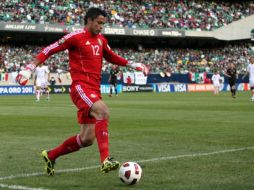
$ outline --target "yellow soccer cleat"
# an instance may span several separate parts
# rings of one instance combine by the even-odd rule
[[[45,150],[43,150],[41,154],[42,157],[45,162],[45,170],[48,175],[53,176],[54,174],[54,166],[55,162],[50,160],[48,157],[48,152]]]
[[[118,161],[113,160],[113,158],[109,157],[107,157],[103,162],[101,168],[101,172],[106,173],[108,173],[110,171],[115,170],[119,168],[120,164]]]

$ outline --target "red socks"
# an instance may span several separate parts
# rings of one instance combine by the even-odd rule
[[[98,147],[99,149],[101,162],[103,162],[109,155],[109,148],[108,129],[108,120],[97,120],[95,127],[95,134],[97,139]],[[73,136],[64,141],[64,143],[49,151],[48,154],[49,159],[53,161],[55,160],[60,156],[77,151],[81,148],[83,147],[79,135],[74,135],[76,136]]]
[[[109,147],[108,130],[108,120],[98,120],[96,121],[95,130],[95,134],[97,139],[98,147],[99,149],[101,162],[103,162],[109,155]]]
[[[67,154],[73,152],[78,151],[82,146],[81,140],[79,135],[74,135],[76,136],[73,136],[64,141],[64,143],[53,149],[48,152],[48,155],[49,159],[53,161],[57,159],[59,156]]]

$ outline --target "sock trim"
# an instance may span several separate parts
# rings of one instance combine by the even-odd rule
[[[81,149],[83,146],[83,145],[80,138],[80,137],[79,133],[76,137],[77,144],[80,146]]]

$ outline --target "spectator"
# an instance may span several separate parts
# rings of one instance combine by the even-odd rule
[[[18,1],[6,1],[0,0],[0,21],[7,22],[33,23],[48,24],[75,25],[83,25],[85,12],[91,7],[96,7],[104,9],[110,14],[108,26],[126,27],[133,28],[176,28],[190,30],[207,30],[209,31],[218,28],[245,17],[254,14],[254,3],[252,0],[248,1],[223,1],[215,0],[211,1],[189,0],[190,1],[176,0],[167,1],[161,0],[148,0],[136,1],[132,0],[118,1],[107,0],[77,1],[49,1],[37,0],[39,1],[28,0],[24,2]]]
[[[201,72],[212,73],[213,70],[225,70],[230,58],[237,68],[239,73],[244,73],[246,70],[246,65],[249,55],[254,55],[253,49],[250,43],[243,42],[238,44],[230,45],[224,47],[204,49],[206,48],[199,49],[175,48],[163,48],[165,49],[157,48],[152,49],[150,48],[143,48],[138,52],[129,48],[112,48],[115,52],[124,57],[128,57],[139,62],[146,63],[151,73],[159,73],[161,72],[168,76],[172,73],[182,73],[197,72],[198,70]],[[35,54],[41,47],[35,48],[31,46],[26,46],[23,48],[16,46],[5,45],[0,47],[0,53],[2,56],[2,64],[6,71],[10,72],[15,71],[19,71],[27,63],[32,59],[32,56],[22,56],[30,53],[32,49],[36,49]],[[51,72],[58,73],[60,79],[61,72],[62,73],[68,72],[68,57],[65,52],[64,52],[51,57],[47,62]],[[103,72],[108,73],[110,68],[107,62],[105,60],[103,68]],[[60,64],[60,67],[56,66]]]
[[[49,82],[51,86],[54,86],[56,83],[56,81],[53,75],[52,77],[51,77]]]

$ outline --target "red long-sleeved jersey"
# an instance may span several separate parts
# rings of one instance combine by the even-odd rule
[[[99,34],[94,36],[86,29],[82,31],[70,33],[66,35],[62,38],[56,42],[50,45],[45,48],[37,55],[37,59],[42,63],[51,55],[64,50],[68,49],[69,55],[70,72],[73,82],[73,83],[80,82],[87,84],[91,88],[99,89],[101,80],[101,73],[103,56],[108,62],[122,66],[126,66],[128,61],[120,56],[114,53],[110,48],[107,41],[103,35]]]

